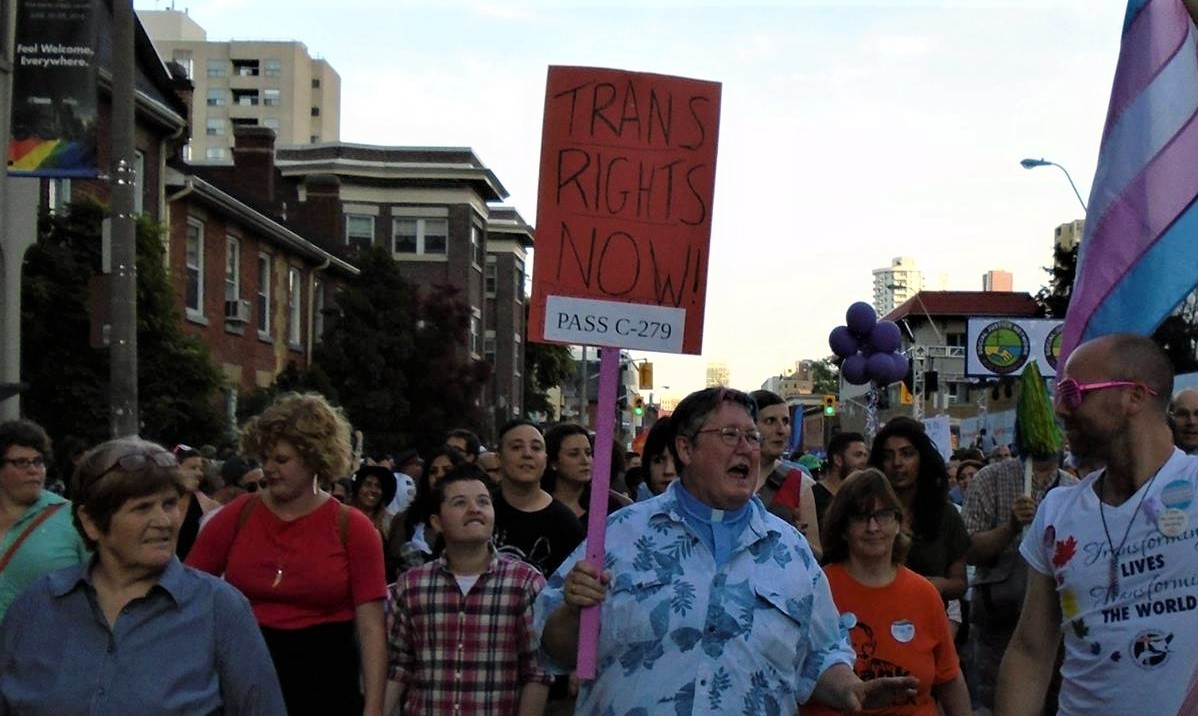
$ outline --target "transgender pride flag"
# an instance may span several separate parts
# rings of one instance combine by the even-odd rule
[[[1112,332],[1151,333],[1198,283],[1198,119],[1198,33],[1182,0],[1129,0],[1123,29],[1122,42],[1079,255],[1079,263],[1063,331],[1062,360],[1081,342]]]

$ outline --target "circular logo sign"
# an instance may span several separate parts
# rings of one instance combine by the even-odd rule
[[[976,341],[976,354],[978,360],[984,368],[998,375],[1006,375],[1017,371],[1025,364],[1029,357],[1030,342],[1027,334],[1022,327],[1012,322],[1000,320],[988,325],[981,330]]]
[[[1144,668],[1151,668],[1159,666],[1167,660],[1170,654],[1169,645],[1173,637],[1173,634],[1166,635],[1159,632],[1150,630],[1137,635],[1131,646],[1131,653],[1135,663]]]
[[[1044,343],[1043,350],[1047,363],[1051,366],[1054,371],[1057,371],[1061,352],[1062,336],[1063,323],[1054,327],[1048,334]]]

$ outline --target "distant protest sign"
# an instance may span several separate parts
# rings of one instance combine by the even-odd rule
[[[529,333],[533,340],[691,354],[701,353],[720,107],[720,84],[668,76],[606,69],[558,66],[549,68],[542,143],[533,288]]]
[[[92,0],[26,0],[17,3],[17,14],[13,73],[11,135],[8,139],[7,168],[10,174],[21,176],[64,177],[93,177],[97,175],[97,68],[95,6]]]

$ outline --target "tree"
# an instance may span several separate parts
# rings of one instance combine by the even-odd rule
[[[554,407],[549,400],[548,391],[553,388],[562,386],[573,378],[577,371],[577,367],[571,355],[569,347],[564,345],[526,341],[523,376],[524,415],[527,417],[537,415],[549,415]],[[526,301],[526,326],[527,324],[528,310]]]
[[[72,203],[64,212],[40,218],[38,242],[26,252],[22,286],[22,376],[28,386],[23,395],[24,414],[43,425],[56,438],[73,436],[91,444],[110,438],[108,396],[109,352],[90,346],[89,285],[95,285],[100,270],[101,224],[107,210],[93,201]],[[137,226],[138,369],[140,433],[167,446],[179,442],[220,444],[227,441],[225,416],[219,402],[224,378],[202,343],[184,334],[165,263],[161,228],[143,216]],[[96,291],[97,301],[107,301],[104,291]]]
[[[1050,275],[1049,283],[1041,288],[1034,298],[1039,305],[1041,313],[1044,317],[1064,318],[1068,308],[1075,276],[1078,256],[1078,245],[1068,250],[1058,245],[1054,248],[1054,266],[1042,268]]]
[[[300,382],[310,386],[323,386],[322,392],[343,406],[354,427],[363,431],[369,451],[396,451],[410,446],[426,451],[440,445],[445,431],[456,426],[477,429],[481,421],[480,399],[490,371],[489,363],[469,358],[466,350],[470,324],[470,309],[450,286],[434,286],[422,292],[402,277],[398,265],[385,249],[378,247],[359,255],[360,275],[339,293],[336,300],[338,313],[313,355],[313,368],[305,373]]]
[[[839,393],[839,369],[827,359],[823,359],[810,362],[810,374],[813,385],[813,394],[834,394]]]

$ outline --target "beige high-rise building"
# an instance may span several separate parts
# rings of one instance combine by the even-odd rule
[[[1054,248],[1060,248],[1066,251],[1070,251],[1082,241],[1084,230],[1084,220],[1078,219],[1058,226],[1055,230],[1054,235]]]
[[[874,283],[873,289],[874,307],[879,316],[886,316],[896,307],[924,289],[923,274],[915,265],[915,260],[910,257],[894,257],[889,267],[872,270]]]
[[[983,275],[983,291],[1013,291],[1013,276],[1010,272],[999,270],[992,270]]]
[[[721,362],[708,363],[706,370],[706,387],[730,386],[730,369],[727,363]]]
[[[296,41],[208,41],[205,30],[184,12],[172,10],[138,11],[138,16],[163,60],[180,63],[195,86],[191,109],[192,136],[186,154],[189,161],[231,163],[234,125],[264,125],[274,130],[280,146],[339,141],[340,77],[325,60],[312,58],[304,44]]]

